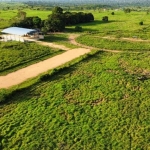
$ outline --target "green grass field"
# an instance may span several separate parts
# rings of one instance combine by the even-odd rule
[[[63,52],[62,50],[58,50],[51,48],[39,45],[35,43],[30,43],[12,42],[0,42],[0,74],[5,74],[24,67],[48,58],[61,53]]]
[[[150,44],[149,42],[145,42],[131,41],[123,40],[119,38],[120,39],[106,39],[102,38],[99,36],[94,36],[90,34],[86,34],[84,35],[83,35],[77,38],[77,40],[78,42],[83,44],[86,45],[96,47],[102,49],[118,50],[131,51],[131,52],[136,51],[141,51],[139,52],[145,51],[143,52],[147,51],[150,51]]]
[[[8,103],[1,105],[1,120],[0,124],[1,128],[1,132],[2,146],[4,150],[13,149],[31,150],[44,149],[64,149],[75,150],[88,149],[86,150],[122,149],[126,150],[130,149],[149,150],[150,146],[149,142],[150,116],[149,110],[150,106],[150,89],[148,75],[146,80],[142,81],[137,78],[142,75],[150,68],[149,64],[150,62],[148,53],[142,54],[117,54],[102,52],[99,53],[77,64],[59,72],[50,77],[46,80],[17,93],[12,96],[7,98]]]
[[[150,91],[150,57],[149,48],[150,46],[148,42],[142,42],[122,40],[123,37],[131,38],[138,35],[138,39],[150,39],[149,33],[150,15],[145,12],[133,12],[126,14],[122,11],[116,11],[115,15],[111,15],[112,10],[103,12],[93,11],[95,17],[95,21],[87,24],[80,24],[83,29],[83,35],[76,40],[79,42],[88,45],[100,48],[115,49],[122,51],[121,53],[104,52],[100,51],[92,55],[89,55],[81,61],[75,64],[59,69],[54,69],[52,74],[48,73],[40,77],[38,81],[27,83],[31,86],[26,87],[22,85],[23,88],[14,87],[14,89],[0,90],[0,149],[5,150],[82,150],[150,150]],[[30,45],[18,45],[7,43],[5,49],[1,54],[0,62],[7,56],[7,60],[12,61],[22,55],[21,49]],[[68,33],[46,36],[45,41],[68,45]],[[109,18],[109,22],[105,23],[101,21],[102,17],[107,15]],[[68,26],[65,31],[74,32],[74,26]],[[39,50],[38,56],[50,50],[45,47],[44,51]],[[28,11],[28,15],[36,15],[38,11]],[[32,56],[25,52],[24,57],[33,60]],[[107,39],[102,38],[107,36],[115,38],[115,40]],[[38,13],[44,18],[45,11]],[[139,25],[140,20],[144,22],[143,26]],[[0,28],[2,24],[0,21]],[[9,58],[11,54],[13,57]],[[36,47],[31,44],[30,46]],[[35,53],[34,48],[33,56]],[[134,53],[138,51],[139,53]]]
[[[56,43],[57,44],[64,45],[69,48],[74,49],[72,48],[77,48],[80,47],[72,44],[71,44],[68,38],[69,38],[68,35],[69,34],[64,33],[60,34],[62,33],[56,34],[58,33],[54,34],[45,35],[44,39],[41,41]]]

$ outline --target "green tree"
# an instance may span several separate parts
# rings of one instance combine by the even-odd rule
[[[108,22],[108,16],[104,16],[103,18],[102,16],[102,21],[107,22]]]
[[[41,26],[41,17],[40,19],[37,15],[35,18],[34,16],[32,20],[33,22],[33,26],[36,28],[40,28]]]
[[[48,18],[49,19],[45,20],[44,26],[47,30],[48,31],[55,32],[59,32],[64,30],[65,28],[65,22],[64,18],[63,9],[59,7],[55,7],[52,11],[52,14],[48,16]]]
[[[22,11],[19,10],[17,14],[17,18],[20,20],[24,20],[26,17],[26,12]]]
[[[63,9],[62,8],[57,6],[58,7],[54,7],[53,11],[52,9],[52,14],[58,14],[56,13],[62,14],[63,13]]]
[[[45,21],[44,26],[45,27],[46,27],[48,31],[55,32],[59,32],[64,30],[65,28],[65,23],[64,19],[63,14],[56,13],[54,14],[49,15],[48,19]]]
[[[124,11],[126,13],[130,13],[131,11],[131,9],[129,8],[125,8]]]

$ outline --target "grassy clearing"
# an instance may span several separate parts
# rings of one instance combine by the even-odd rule
[[[145,43],[146,42],[131,41],[127,41],[120,39],[105,39],[98,36],[94,36],[90,34],[85,34],[87,35],[83,35],[77,38],[77,42],[90,46],[96,47],[102,49],[120,50],[131,51],[150,51],[150,46],[149,42]]]
[[[49,15],[53,12],[46,10],[48,11],[44,10],[43,11],[41,10],[34,10],[26,9],[24,11],[27,13],[27,17],[33,16],[37,16],[41,18],[42,20],[47,19],[48,15]]]
[[[38,45],[35,43],[30,43],[12,42],[1,42],[0,49],[0,74],[2,75],[24,67],[40,61],[58,54],[63,52],[62,50],[58,50],[47,47],[42,46]]]
[[[17,14],[18,10],[17,9],[15,10],[0,10],[0,29],[2,29],[10,26],[12,22],[11,19],[15,17]],[[46,11],[36,10],[24,9],[21,11],[25,11],[27,15],[27,17],[34,16],[39,16],[42,20],[47,19],[48,15],[52,14],[51,13],[51,11]]]
[[[149,53],[141,54],[117,54],[100,52],[93,56],[92,56],[77,64],[62,70],[52,76],[48,77],[41,82],[15,94],[7,99],[9,102],[1,106],[1,120],[0,124],[1,128],[1,132],[2,146],[4,150],[11,149],[27,149],[31,150],[35,149],[62,149],[92,149],[96,150],[111,149],[149,149],[150,147],[149,143],[150,115],[149,111],[150,105],[149,87],[150,81],[149,76],[145,81],[138,80],[138,76],[143,75],[145,70],[150,71],[149,58]],[[139,72],[136,68],[141,68],[143,72]]]
[[[116,10],[115,15],[110,15],[113,10],[111,11],[105,11],[99,12],[95,11],[91,12],[94,14],[95,21],[90,23],[83,24],[79,24],[79,26],[82,26],[84,32],[86,32],[103,36],[109,35],[117,37],[131,37],[135,36],[139,38],[146,39],[150,39],[150,23],[149,18],[150,14],[146,14],[146,12],[135,12],[127,13],[127,14],[122,11],[117,11]],[[108,22],[103,22],[102,19],[103,16],[108,16],[109,20]],[[73,32],[74,30],[74,26],[71,26],[66,28],[68,31]],[[140,20],[144,22],[144,25],[139,25]]]
[[[13,94],[7,95],[7,90],[1,90],[0,99],[4,99],[4,103],[0,105],[0,112],[1,116],[0,123],[0,135],[1,143],[0,148],[5,150],[12,149],[30,150],[45,149],[61,149],[78,150],[85,149],[89,150],[120,149],[146,150],[150,149],[150,139],[149,135],[150,125],[150,62],[150,57],[149,53],[112,53],[100,52],[91,57],[91,55],[83,61],[69,67],[65,67],[58,71],[54,70],[49,74],[44,75],[27,83],[30,87],[17,89]],[[149,50],[149,43],[129,43],[131,42],[116,40],[107,40],[102,41],[102,36],[122,37],[131,37],[135,35],[139,35],[144,39],[149,39],[149,15],[146,15],[146,12],[133,12],[126,14],[121,11],[116,12],[113,17],[110,10],[105,12],[93,12],[96,21],[88,24],[81,24],[85,32],[92,33],[80,37],[78,40],[85,44],[100,47],[102,42],[104,46],[109,46],[108,48],[127,50],[131,49],[135,51],[138,49]],[[59,43],[67,42],[67,35],[53,35],[50,37],[46,37],[46,41],[51,41]],[[107,23],[102,22],[101,17],[108,15],[110,21]],[[74,31],[74,26],[66,28],[70,31]],[[138,24],[141,20],[144,21],[143,27]]]
[[[48,42],[52,42],[57,44],[64,45],[67,47],[72,48],[78,48],[78,46],[74,45],[69,42],[68,35],[64,33],[60,34],[55,34],[45,35],[44,41],[43,39],[42,41]]]

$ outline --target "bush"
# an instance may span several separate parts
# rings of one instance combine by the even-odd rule
[[[108,22],[108,16],[104,16],[102,19],[102,21]]]
[[[143,21],[141,21],[140,20],[139,25],[143,25]]]
[[[114,15],[116,13],[113,12],[110,14]]]
[[[82,32],[82,27],[80,26],[75,26],[75,31],[78,32]]]

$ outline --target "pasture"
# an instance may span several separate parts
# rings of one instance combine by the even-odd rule
[[[150,128],[150,63],[149,42],[143,41],[131,41],[122,39],[124,38],[132,38],[137,35],[137,40],[149,40],[149,23],[150,25],[149,15],[144,12],[132,12],[127,14],[120,10],[115,12],[115,15],[111,15],[111,11],[93,11],[95,18],[95,22],[80,25],[84,29],[80,36],[77,41],[85,45],[96,47],[99,49],[104,49],[120,50],[120,53],[97,51],[92,54],[88,54],[79,61],[71,65],[65,65],[61,68],[50,71],[45,74],[32,84],[32,80],[30,85],[22,88],[17,87],[10,89],[13,92],[8,95],[7,90],[0,90],[0,101],[2,101],[0,107],[0,148],[4,150],[12,149],[31,150],[47,150],[51,149],[58,150],[62,149],[67,150],[102,150],[106,149],[111,150],[126,150],[130,149],[137,150],[150,150],[150,138],[149,134]],[[45,40],[63,44],[68,42],[68,33],[48,35]],[[26,46],[13,44],[13,46],[8,43],[5,52],[10,51],[16,53],[11,53],[12,57],[10,61],[14,60],[19,56],[23,54],[15,52],[16,48],[20,51]],[[38,57],[45,53],[49,53],[49,49],[42,47],[43,52],[39,49],[39,53],[35,53],[36,47],[33,51],[33,57],[25,54],[24,58],[31,60],[35,58],[34,53]],[[103,16],[109,16],[109,22],[101,22]],[[74,32],[74,26],[68,26],[65,31]],[[28,11],[28,15],[36,15],[37,11]],[[144,22],[144,25],[139,25],[140,20]],[[7,58],[11,58],[9,52]],[[103,38],[108,36],[110,39]],[[4,59],[5,54],[0,60]]]
[[[51,57],[58,54],[62,53],[63,51],[39,45],[35,43],[30,43],[12,42],[0,42],[0,74],[3,75],[14,71],[37,62],[38,62]]]
[[[0,124],[1,128],[1,136],[3,149],[5,150],[13,148],[16,149],[27,149],[31,150],[35,149],[73,149],[71,150],[90,149],[100,150],[107,149],[143,149],[145,150],[150,148],[149,141],[150,115],[149,111],[150,105],[150,99],[149,95],[150,87],[150,80],[148,79],[142,81],[137,79],[147,71],[150,70],[148,55],[148,53],[132,54],[125,53],[121,54],[102,52],[98,52],[98,53],[82,61],[77,64],[64,69],[53,75],[34,85],[26,89],[18,91],[16,94],[7,98],[8,103],[1,105],[1,120]]]

